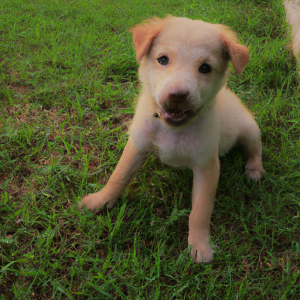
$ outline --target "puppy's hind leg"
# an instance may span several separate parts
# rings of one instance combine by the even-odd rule
[[[262,176],[265,172],[262,165],[262,147],[261,142],[260,131],[258,126],[251,116],[248,117],[243,123],[239,137],[239,143],[243,148],[245,153],[246,161],[245,172],[245,176],[253,180],[260,180]]]

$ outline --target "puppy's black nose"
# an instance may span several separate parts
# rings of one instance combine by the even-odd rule
[[[177,91],[179,92],[170,93],[169,96],[169,100],[173,102],[174,103],[178,104],[184,102],[189,94],[189,92],[187,91]]]

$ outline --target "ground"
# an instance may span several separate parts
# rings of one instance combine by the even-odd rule
[[[57,1],[2,0],[0,4],[0,224],[0,299],[300,299],[300,126],[299,83],[295,60],[292,55],[283,6],[280,1],[219,1],[215,0],[191,1],[105,1],[101,0]],[[101,189],[105,184],[119,159],[128,137],[126,133],[134,112],[134,102],[139,90],[136,61],[129,28],[151,16],[165,17],[169,14],[229,25],[250,50],[250,61],[240,78],[231,71],[228,85],[254,114],[262,134],[264,167],[267,173],[261,183],[254,183],[244,178],[244,162],[237,148],[221,159],[221,173],[211,225],[211,240],[215,250],[215,261],[210,265],[194,264],[188,255],[187,241],[188,231],[188,217],[191,207],[192,172],[188,170],[166,167],[159,162],[155,150],[149,157],[146,164],[128,188],[114,209],[98,215],[77,208],[77,204],[83,195]]]

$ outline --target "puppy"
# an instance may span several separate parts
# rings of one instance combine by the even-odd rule
[[[300,0],[284,0],[284,5],[286,12],[286,17],[288,24],[292,26],[292,48],[293,54],[297,60],[298,64],[300,64]],[[299,76],[300,78],[300,67],[298,71]]]
[[[197,20],[169,16],[163,19],[155,18],[132,28],[134,46],[139,67],[139,76],[142,86],[132,124],[129,131],[130,137],[119,162],[106,186],[99,192],[83,197],[80,204],[95,212],[100,211],[105,204],[111,208],[144,163],[148,153],[153,146],[157,148],[162,162],[173,167],[189,167],[193,172],[192,209],[189,219],[189,229],[188,244],[192,245],[191,256],[198,262],[212,262],[213,252],[209,244],[209,236],[210,222],[219,175],[220,166],[218,156],[223,155],[233,146],[238,143],[244,147],[247,157],[245,176],[259,181],[264,171],[262,165],[262,150],[259,129],[251,114],[234,94],[225,87],[229,72],[228,65],[229,61],[240,76],[249,59],[248,49],[239,43],[235,34],[226,27]]]

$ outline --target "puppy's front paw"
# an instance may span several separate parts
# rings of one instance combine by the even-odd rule
[[[91,211],[92,211],[96,213],[102,210],[103,206],[100,199],[94,194],[88,194],[90,195],[83,196],[81,200],[78,204],[78,206],[80,209],[84,206]]]
[[[192,241],[189,237],[189,245],[192,245],[191,253],[190,254],[191,256],[194,260],[194,262],[203,263],[207,264],[212,262],[213,260],[213,251],[208,243],[201,241]]]
[[[95,212],[96,213],[102,210],[105,204],[107,204],[108,208],[112,208],[115,202],[103,200],[104,199],[106,199],[106,197],[102,195],[101,191],[96,193],[95,193],[87,195],[88,196],[83,196],[81,200],[78,204],[78,206],[80,209],[84,206],[91,211]]]

